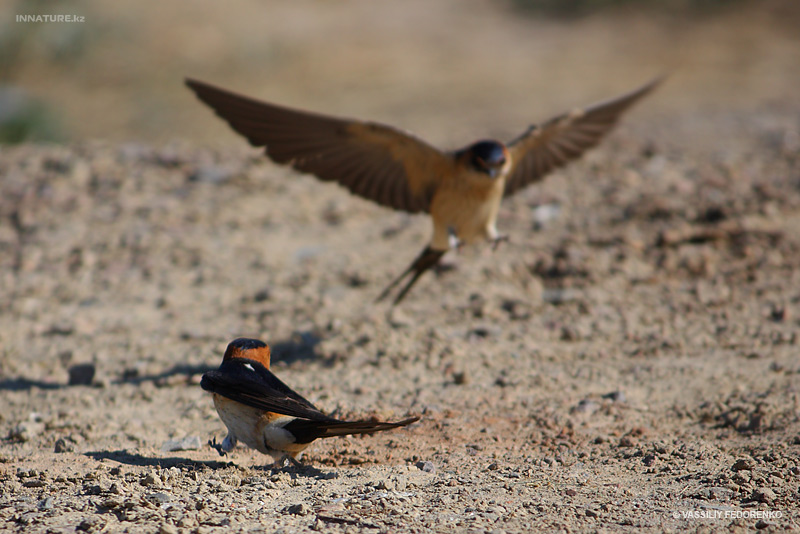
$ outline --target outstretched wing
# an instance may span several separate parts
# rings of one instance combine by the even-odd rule
[[[208,105],[236,131],[246,137],[253,146],[264,147],[267,155],[276,163],[291,165],[295,170],[313,174],[323,181],[336,181],[354,194],[388,207],[413,213],[427,211],[439,177],[446,173],[451,160],[442,152],[410,134],[385,125],[337,118],[278,106],[246,97],[197,81],[187,79],[186,83],[195,93],[199,99]]]
[[[288,387],[258,361],[243,358],[236,358],[223,362],[218,369],[204,374],[201,381],[201,387],[206,390],[243,404],[275,413],[321,422],[332,422],[336,420],[323,414],[311,403]]]
[[[615,125],[622,113],[643,97],[649,93],[661,82],[662,78],[658,78],[641,87],[619,97],[599,103],[584,109],[577,109],[554,118],[541,125],[534,125],[508,145],[513,167],[507,178],[504,195],[509,196],[529,185],[540,180],[553,170],[566,164],[597,144]]]

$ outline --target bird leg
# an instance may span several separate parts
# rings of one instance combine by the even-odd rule
[[[235,447],[236,443],[236,438],[231,436],[231,434],[228,434],[221,444],[216,442],[216,437],[208,441],[208,445],[216,450],[220,456],[225,456]]]
[[[220,456],[226,456],[228,452],[224,450],[221,444],[217,443],[216,438],[215,436],[214,438],[208,441],[208,445],[216,450]]]
[[[438,264],[443,255],[448,251],[444,250],[435,250],[430,247],[426,247],[415,260],[402,274],[386,287],[376,300],[378,302],[384,299],[390,292],[395,287],[410,274],[412,275],[409,281],[402,289],[393,302],[393,305],[397,305],[401,301],[423,273]]]
[[[298,468],[302,468],[304,465],[300,461],[290,454],[285,455],[285,459],[289,461],[294,467]]]
[[[459,253],[464,244],[464,242],[458,238],[458,235],[453,227],[448,227],[447,232],[448,230],[448,238],[449,248],[457,250]]]

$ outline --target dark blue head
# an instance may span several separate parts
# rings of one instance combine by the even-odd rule
[[[497,177],[507,163],[508,153],[504,145],[500,142],[489,140],[483,140],[471,145],[467,150],[471,166],[478,171],[487,174],[493,178]]]
[[[263,341],[255,339],[243,338],[238,338],[229,343],[229,348],[233,347],[242,350],[247,350],[261,348],[268,346]]]

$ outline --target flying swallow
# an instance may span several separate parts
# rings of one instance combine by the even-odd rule
[[[231,451],[239,441],[260,452],[272,456],[279,466],[286,458],[295,463],[300,455],[315,439],[354,434],[367,434],[402,427],[417,421],[420,417],[412,417],[398,422],[358,421],[342,421],[325,415],[311,403],[288,387],[269,371],[270,361],[270,349],[264,342],[254,339],[239,338],[231,342],[226,349],[220,367],[203,375],[200,386],[205,390],[212,392],[216,410],[229,431],[220,445],[215,440],[208,442],[221,456]]]
[[[482,238],[497,243],[507,238],[497,232],[496,221],[501,200],[542,179],[551,171],[566,164],[597,144],[614,126],[623,112],[654,89],[662,79],[658,78],[632,91],[612,99],[559,115],[539,125],[533,125],[509,143],[492,140],[481,140],[459,150],[442,151],[409,133],[384,124],[339,118],[284,107],[249,98],[191,79],[185,81],[200,100],[207,104],[236,131],[248,139],[253,146],[264,147],[266,155],[277,163],[289,165],[298,171],[312,174],[324,181],[336,181],[354,194],[387,207],[412,213],[430,213],[433,223],[433,238],[410,266],[384,290],[377,300],[383,300],[404,278],[411,277],[395,298],[394,304],[399,303],[423,273],[436,265],[453,244],[468,244]]]

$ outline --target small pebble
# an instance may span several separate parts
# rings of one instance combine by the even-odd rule
[[[424,472],[434,474],[436,473],[436,469],[434,464],[429,461],[421,461],[416,464],[418,468]]]
[[[181,439],[168,440],[162,444],[161,449],[162,452],[166,452],[190,450],[199,450],[202,446],[200,438],[197,436],[187,436]]]
[[[385,479],[383,479],[378,483],[377,488],[383,490],[390,491],[395,490],[395,485],[393,480]]]
[[[392,307],[387,314],[387,319],[389,323],[392,328],[397,329],[407,328],[414,325],[415,323],[413,319],[396,307]]]
[[[101,502],[101,507],[111,510],[117,509],[124,505],[124,503],[122,499],[115,497],[110,497]]]
[[[40,422],[31,421],[21,423],[12,428],[9,433],[8,438],[13,441],[18,441],[25,442],[30,441],[40,434],[45,430],[45,424]]]
[[[234,169],[221,166],[206,166],[198,169],[189,176],[189,180],[193,182],[216,184],[220,184],[228,181],[233,177],[235,173]]]
[[[54,452],[59,453],[70,452],[74,451],[74,445],[63,438],[59,438],[55,443]]]
[[[70,367],[68,371],[69,375],[69,379],[68,383],[70,386],[81,385],[91,385],[95,375],[96,369],[94,364],[87,363],[85,364],[77,364]]]
[[[752,471],[753,465],[751,461],[745,458],[741,458],[736,461],[731,468],[734,471]]]
[[[753,491],[751,495],[751,500],[759,502],[768,503],[774,501],[777,497],[774,491],[768,488],[760,488]]]
[[[561,206],[556,203],[550,203],[548,204],[543,204],[533,207],[531,211],[531,215],[534,229],[538,230],[542,228],[546,223],[559,217],[561,213]]]
[[[622,403],[626,402],[626,394],[622,391],[614,391],[603,395],[603,398],[610,400],[614,402],[618,402]]]
[[[393,478],[393,482],[396,490],[401,492],[406,490],[408,485],[407,477],[399,475],[394,477]]]
[[[82,495],[92,495],[94,496],[103,494],[103,487],[97,484],[84,484],[82,488]]]
[[[167,503],[171,501],[171,496],[165,493],[161,492],[156,493],[148,494],[147,499],[151,501],[159,504],[163,504]]]
[[[102,529],[106,525],[103,521],[96,517],[91,516],[84,519],[77,525],[76,530],[80,531],[91,532],[97,531]]]
[[[287,508],[287,512],[294,515],[303,515],[301,516],[308,515],[312,510],[304,503],[300,503],[298,504],[292,505]]]
[[[577,405],[574,410],[575,412],[588,414],[590,415],[594,413],[600,409],[600,405],[596,402],[589,399],[582,399]]]

